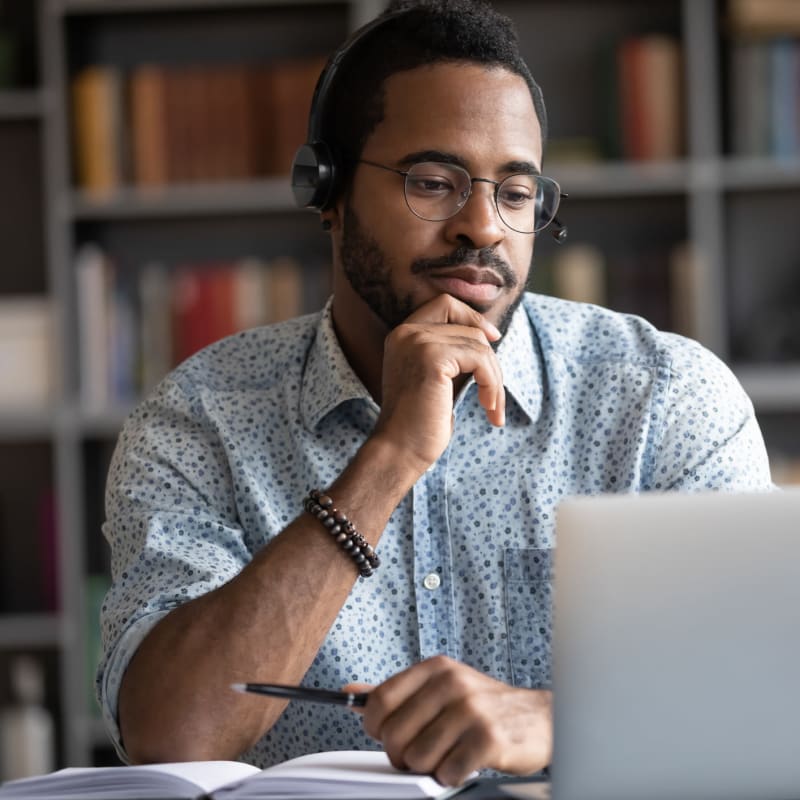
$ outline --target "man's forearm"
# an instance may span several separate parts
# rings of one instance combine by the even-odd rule
[[[312,516],[302,513],[231,582],[174,610],[153,629],[140,646],[124,676],[120,693],[119,714],[123,743],[132,760],[139,762],[234,758],[254,744],[276,721],[285,706],[281,701],[258,702],[229,690],[231,681],[298,682],[306,672],[352,588],[357,572],[352,562]],[[375,546],[392,512],[419,476],[403,466],[398,453],[377,438],[369,440],[330,489],[338,507],[357,521],[359,532]]]

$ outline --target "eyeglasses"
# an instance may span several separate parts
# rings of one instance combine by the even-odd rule
[[[361,163],[396,173],[404,177],[404,191],[406,204],[411,212],[421,219],[429,221],[441,221],[451,218],[463,208],[470,196],[475,181],[494,185],[494,200],[499,217],[506,226],[515,231],[527,234],[538,233],[549,225],[556,216],[562,195],[559,184],[550,178],[534,174],[513,174],[500,181],[470,176],[466,169],[458,165],[438,162],[417,162],[405,171],[360,158]]]

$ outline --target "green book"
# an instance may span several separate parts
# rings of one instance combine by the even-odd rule
[[[0,29],[0,90],[11,88],[16,85],[16,41],[8,31]]]

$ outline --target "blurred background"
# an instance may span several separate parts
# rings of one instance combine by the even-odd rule
[[[286,176],[295,149],[304,139],[311,92],[324,59],[352,30],[381,11],[382,0],[0,0],[0,751],[0,778],[12,777],[21,761],[7,752],[27,719],[38,738],[31,770],[115,762],[94,708],[92,681],[98,650],[97,617],[109,570],[100,530],[105,472],[122,421],[135,402],[174,364],[214,339],[239,329],[320,308],[329,291],[329,244],[314,215],[294,210]],[[552,127],[544,168],[569,194],[560,215],[569,228],[569,243],[560,248],[545,234],[538,243],[532,288],[644,315],[659,326],[698,338],[731,365],[752,397],[765,435],[776,482],[800,484],[800,0],[499,0],[494,5],[517,21],[525,56],[545,94]]]

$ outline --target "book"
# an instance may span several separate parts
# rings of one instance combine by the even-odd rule
[[[139,387],[140,392],[148,393],[167,374],[173,365],[172,284],[171,276],[166,265],[158,262],[148,262],[141,269],[139,273],[138,295],[139,309]]]
[[[586,244],[571,244],[556,255],[553,267],[552,281],[555,295],[569,300],[599,305],[606,305],[606,270],[605,259],[601,250],[594,245]]]
[[[732,43],[730,51],[730,94],[732,151],[734,155],[745,157],[765,156],[769,153],[771,144],[770,73],[769,47],[767,42],[746,40],[737,40]]]
[[[788,38],[779,38],[770,42],[771,92],[771,153],[778,158],[793,158],[800,155],[800,47],[796,41]]]
[[[78,319],[79,328],[78,336],[81,404],[87,409],[95,411],[105,409],[109,404],[111,395],[109,338],[111,319],[109,304],[110,294],[110,272],[106,256],[100,247],[92,243],[86,243],[80,247],[76,256],[75,267]]]
[[[16,40],[10,31],[0,28],[0,89],[7,89],[16,86],[16,75],[17,45]]]
[[[39,553],[41,568],[40,580],[42,603],[42,608],[47,611],[54,612],[60,610],[59,542],[57,498],[54,489],[48,485],[40,492],[37,502],[37,518]]]
[[[234,302],[235,324],[236,330],[241,331],[256,327],[265,324],[269,321],[268,317],[269,301],[267,264],[255,257],[243,258],[236,266],[234,280]]]
[[[800,4],[795,0],[728,0],[728,15],[731,26],[736,32],[761,35],[778,35],[794,33],[800,33]]]
[[[58,363],[54,353],[55,333],[55,309],[50,299],[44,296],[30,295],[0,297],[0,361],[2,365],[3,379],[0,383],[0,409],[29,409],[33,407],[45,408],[53,401],[57,382],[53,373]]]
[[[190,762],[119,767],[69,768],[38,777],[9,782],[0,787],[0,800],[90,800],[94,798],[109,800],[160,798],[164,800],[197,800],[208,797],[218,800],[243,800],[259,798],[315,798],[359,800],[445,798],[459,790],[446,788],[430,776],[398,771],[392,767],[385,753],[374,751],[335,751],[302,756],[263,770],[241,762],[225,761]]]
[[[101,709],[95,695],[95,673],[102,658],[103,650],[100,621],[101,609],[107,592],[110,587],[110,579],[104,574],[91,574],[86,577],[85,592],[86,618],[86,706],[89,716],[95,719],[101,719]]]
[[[264,170],[269,174],[284,175],[289,174],[296,150],[306,140],[309,113],[313,94],[319,76],[325,64],[325,58],[307,58],[275,62],[266,72],[266,79],[269,102],[261,107],[261,113],[270,115],[268,121],[262,121],[262,127],[270,131],[270,159]]]
[[[144,64],[133,69],[129,83],[131,141],[133,176],[134,182],[140,186],[162,186],[168,182],[168,150],[167,131],[165,123],[166,113],[166,85],[164,68],[149,64]]]
[[[670,307],[671,329],[675,332],[691,338],[697,338],[696,324],[698,309],[698,273],[701,267],[697,250],[688,242],[680,242],[670,250],[669,260]]]
[[[275,258],[269,265],[269,284],[268,293],[269,303],[268,322],[279,322],[301,315],[303,306],[303,288],[302,267],[295,259],[289,256]]]
[[[84,69],[75,76],[71,85],[76,176],[79,186],[91,194],[104,197],[120,188],[123,172],[122,143],[123,125],[121,104],[122,92],[122,81],[119,69],[106,65],[94,65]]]
[[[660,160],[677,158],[682,148],[682,114],[683,98],[680,48],[677,41],[668,36],[652,34],[627,38],[620,43],[618,57],[619,87],[623,152],[626,158],[637,160]]]

